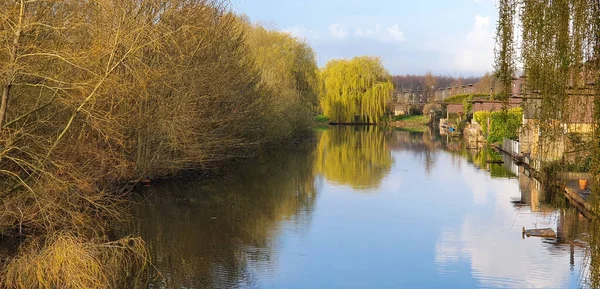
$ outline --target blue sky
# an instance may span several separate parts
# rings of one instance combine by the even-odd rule
[[[253,22],[261,23],[272,28],[288,32],[309,42],[316,52],[319,65],[322,66],[329,60],[337,58],[349,58],[361,55],[380,56],[391,74],[421,74],[429,70],[436,74],[468,76],[479,75],[492,70],[495,28],[497,20],[497,5],[495,0],[416,0],[412,1],[400,0],[256,0],[232,0],[232,6],[235,11],[247,14]]]

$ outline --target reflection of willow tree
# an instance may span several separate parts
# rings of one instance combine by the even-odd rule
[[[338,127],[324,131],[320,137],[319,143],[317,149],[317,162],[316,166],[317,172],[323,174],[328,180],[343,184],[347,184],[357,189],[368,189],[377,187],[385,176],[391,169],[393,159],[390,150],[386,141],[386,136],[380,128],[376,127]]]
[[[276,260],[274,256],[274,239],[281,221],[293,222],[296,228],[307,224],[316,198],[316,191],[312,168],[312,158],[303,153],[278,157],[266,163],[253,162],[254,165],[244,168],[234,177],[217,180],[210,184],[192,183],[153,187],[148,205],[137,206],[134,210],[139,221],[137,225],[141,234],[151,247],[152,260],[165,279],[165,288],[202,288],[253,287],[247,282],[253,282],[247,267],[249,263],[261,263],[261,268],[271,268],[270,264]]]

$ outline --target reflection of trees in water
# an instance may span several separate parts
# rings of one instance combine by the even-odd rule
[[[257,263],[257,267],[268,271],[276,267],[275,237],[282,221],[291,222],[293,228],[302,230],[310,221],[312,208],[316,199],[315,181],[312,169],[312,157],[307,157],[306,152],[274,158],[266,163],[256,160],[249,166],[233,173],[234,177],[226,177],[207,183],[196,182],[174,183],[152,187],[148,202],[134,208],[137,217],[140,221],[136,224],[140,233],[151,247],[152,261],[162,273],[167,284],[161,284],[167,288],[202,288],[251,287],[255,285],[248,264]]]
[[[394,131],[389,141],[390,147],[394,150],[411,152],[414,155],[422,159],[424,164],[425,172],[429,175],[435,166],[436,160],[436,151],[442,146],[439,138],[428,129],[424,132]]]
[[[550,247],[551,251],[559,251],[565,249],[559,245],[569,245],[571,271],[575,270],[576,259],[575,252],[577,248],[584,248],[585,255],[581,263],[581,275],[580,288],[600,288],[600,222],[596,219],[587,219],[574,208],[567,208],[561,210],[558,221],[557,232],[557,246]]]
[[[501,153],[490,147],[474,148],[470,148],[469,149],[464,139],[456,139],[444,142],[443,146],[445,150],[453,154],[452,162],[456,169],[459,169],[463,158],[476,167],[489,172],[491,177],[496,178],[512,178],[516,175],[502,165],[503,160],[503,156]]]
[[[343,126],[331,128],[321,134],[317,148],[316,164],[315,168],[318,173],[323,174],[326,179],[333,182],[349,185],[356,189],[369,189],[378,187],[383,179],[391,170],[393,159],[386,140],[386,136],[384,132],[381,128],[373,126]]]

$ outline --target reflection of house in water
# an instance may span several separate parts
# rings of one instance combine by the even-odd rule
[[[531,206],[531,212],[544,212],[548,213],[553,212],[557,209],[555,207],[546,204],[547,196],[542,188],[542,184],[537,180],[527,175],[521,166],[520,170],[520,174],[518,175],[519,183],[519,187],[521,194],[520,205],[527,205]]]
[[[583,250],[589,250],[588,237],[588,220],[574,208],[566,208],[552,200],[552,194],[548,194],[538,180],[527,175],[525,171],[521,167],[521,172],[519,175],[519,187],[521,194],[521,200],[515,203],[516,206],[530,206],[531,213],[536,213],[543,217],[547,218],[551,216],[558,210],[556,233],[556,239],[548,239],[543,242],[549,244],[548,250],[562,255],[568,247],[570,257],[569,264],[571,272],[575,270],[576,257],[577,253]]]

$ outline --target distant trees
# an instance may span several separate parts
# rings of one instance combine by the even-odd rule
[[[499,80],[495,77],[495,75],[490,73],[486,73],[474,86],[474,93],[486,94],[488,95],[498,93],[500,89],[500,84]]]
[[[425,76],[424,84],[425,98],[423,101],[431,101],[435,99],[435,93],[437,82],[437,77],[432,74],[431,71],[428,71]]]
[[[426,75],[408,75],[396,75],[392,76],[392,81],[394,85],[397,92],[407,91],[411,91],[424,90],[426,86],[425,81]],[[436,79],[437,82],[436,87],[439,88],[446,88],[458,83],[467,84],[473,84],[479,81],[480,77],[468,77],[464,78],[440,75],[433,75]]]
[[[321,72],[321,88],[320,101],[323,111],[332,121],[340,123],[377,123],[381,121],[385,113],[387,104],[391,99],[394,88],[390,80],[390,76],[383,66],[379,58],[371,57],[356,57],[350,60],[331,60]]]

